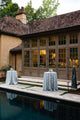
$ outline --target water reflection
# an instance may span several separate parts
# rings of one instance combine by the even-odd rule
[[[46,101],[44,101],[44,109],[50,111],[58,110],[57,109],[57,103]]]
[[[17,96],[17,94],[9,93],[7,91],[6,95],[8,100],[9,99],[12,100],[16,98]]]
[[[17,96],[16,94],[10,93],[0,92],[0,120],[80,120],[80,109],[79,105],[80,104],[76,105],[69,103],[66,104],[60,101],[48,101],[35,98],[26,96],[19,95]]]

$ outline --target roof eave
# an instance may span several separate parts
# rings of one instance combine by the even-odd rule
[[[3,34],[11,36],[19,37],[20,35],[7,32],[3,31],[0,30],[0,34]]]
[[[45,31],[39,32],[28,34],[21,35],[19,36],[20,38],[27,37],[33,35],[37,35],[43,33],[43,34],[49,32],[54,32],[62,30],[66,29],[65,30],[72,28],[80,27],[80,25],[73,25],[75,26],[70,26],[61,28],[49,30]]]
[[[12,54],[21,53],[22,52],[22,48],[21,50],[10,50],[11,55]]]

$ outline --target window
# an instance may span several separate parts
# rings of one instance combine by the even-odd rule
[[[55,36],[51,36],[49,39],[49,46],[51,46],[55,45]]]
[[[29,67],[29,51],[25,51],[24,54],[24,65],[25,67]]]
[[[24,48],[29,48],[30,46],[30,40],[25,40],[24,43]]]
[[[70,44],[78,43],[78,41],[77,34],[75,33],[73,34],[71,34],[70,37]]]
[[[55,53],[55,49],[50,49],[49,52],[49,67],[55,67],[55,60],[56,54]]]
[[[59,67],[66,67],[66,49],[65,48],[63,49],[59,49]]]
[[[70,67],[76,66],[75,67],[79,66],[78,65],[78,48],[70,48],[70,60],[69,58]]]
[[[46,50],[40,50],[40,67],[45,67],[46,65]]]
[[[66,44],[66,36],[64,35],[60,36],[59,37],[59,45],[63,45]]]
[[[37,47],[37,40],[33,39],[32,42],[32,47]]]
[[[33,50],[32,53],[32,67],[37,67],[37,55],[38,51],[37,50]]]
[[[46,45],[46,38],[44,37],[40,39],[40,47],[45,47]]]

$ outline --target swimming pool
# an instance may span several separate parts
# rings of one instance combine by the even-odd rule
[[[80,120],[80,104],[77,104],[66,102],[65,103],[58,100],[53,100],[49,101],[44,99],[44,100],[33,97],[27,96],[22,95],[8,92],[0,91],[0,120]]]

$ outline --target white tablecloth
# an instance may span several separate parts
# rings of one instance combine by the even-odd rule
[[[54,91],[58,90],[57,81],[57,73],[55,72],[44,72],[44,77],[43,86],[43,90],[46,91]]]
[[[17,71],[13,70],[9,70],[8,72],[7,70],[6,79],[6,84],[9,85],[13,85],[17,84]]]

